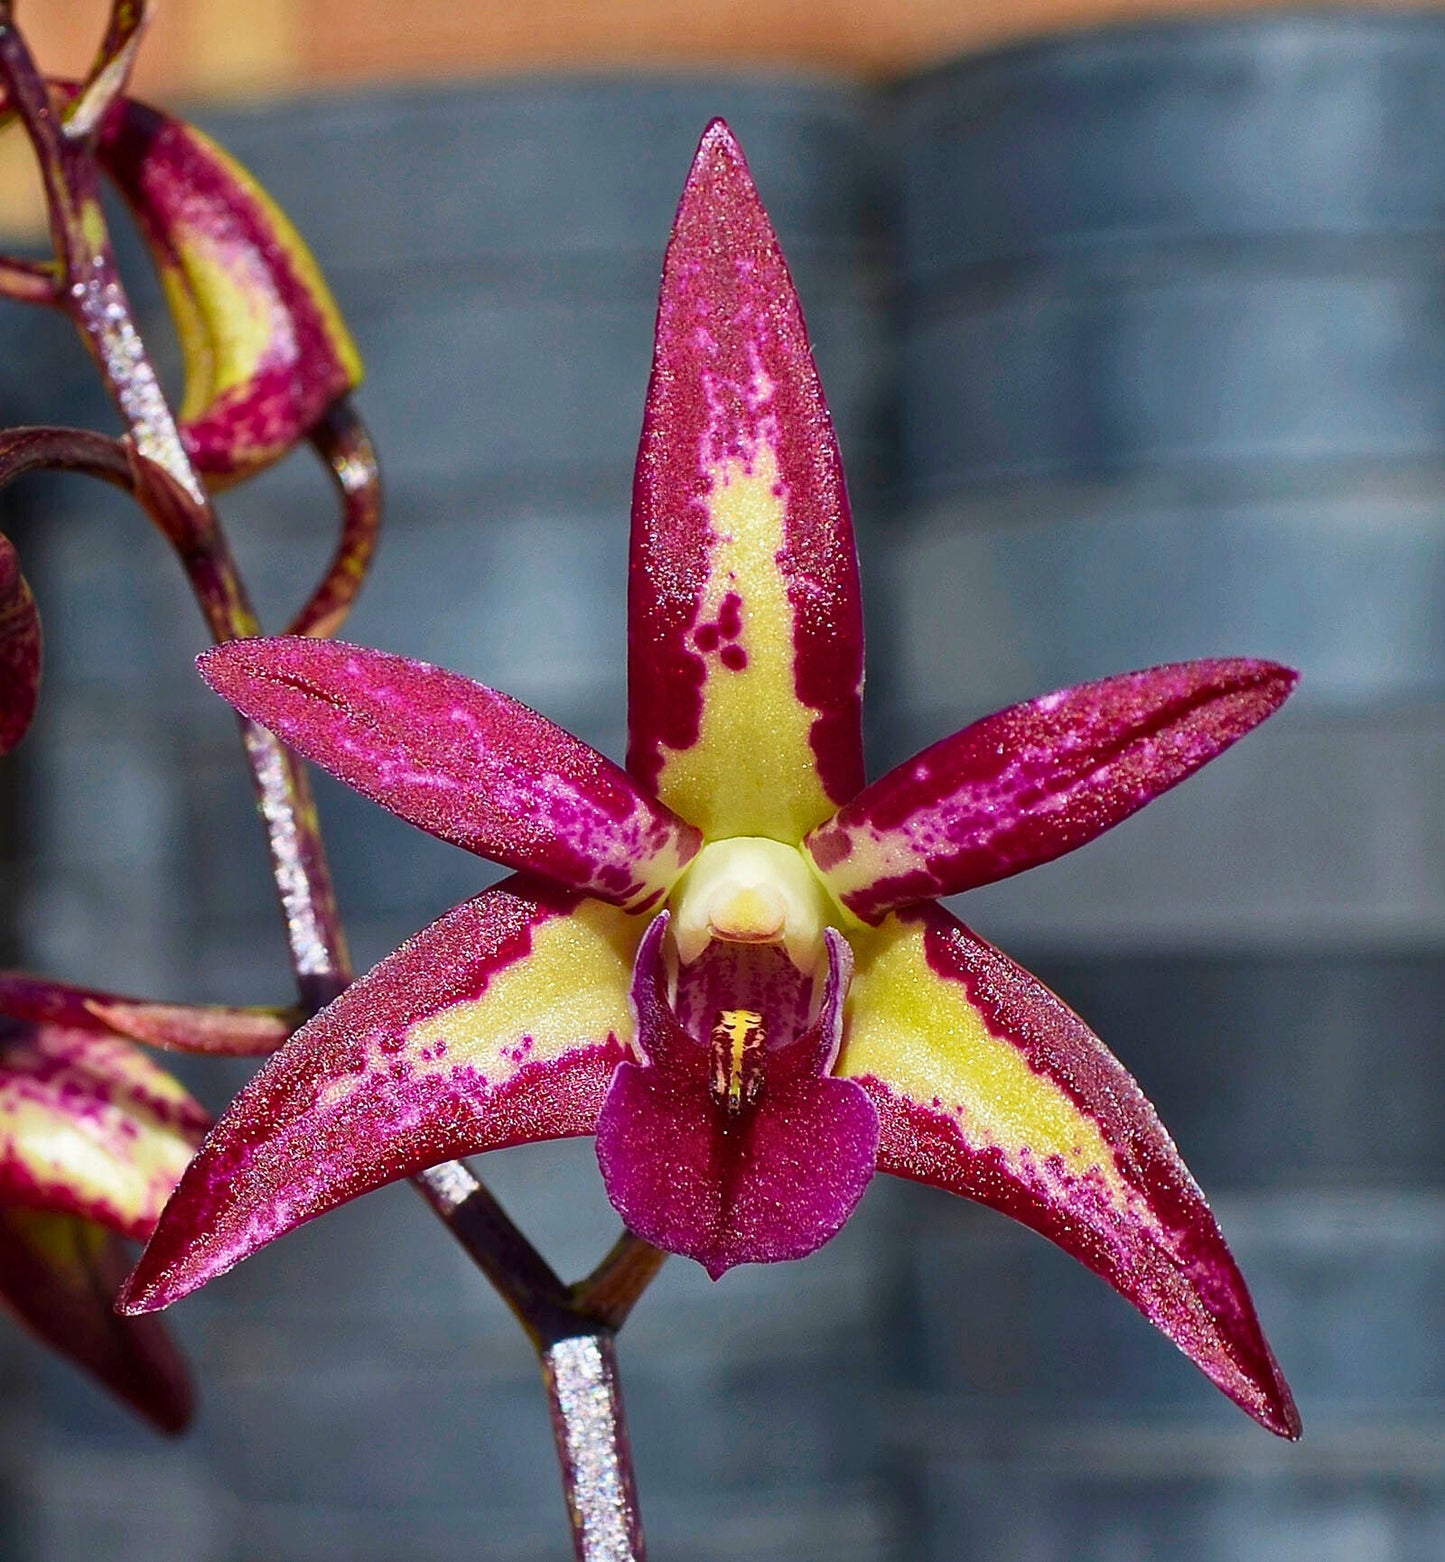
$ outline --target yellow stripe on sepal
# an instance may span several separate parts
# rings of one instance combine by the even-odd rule
[[[795,623],[778,557],[784,548],[786,504],[774,451],[763,444],[748,463],[730,459],[715,468],[706,507],[714,540],[709,550],[709,576],[698,627],[723,626],[717,641],[693,639],[708,666],[697,742],[682,750],[666,750],[658,789],[661,800],[713,840],[739,836],[763,836],[793,845],[837,808],[823,789],[810,736],[817,712],[797,699],[795,688]],[[730,611],[741,615],[737,634],[727,633]]]

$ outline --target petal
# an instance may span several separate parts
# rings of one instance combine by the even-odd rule
[[[32,1209],[81,1215],[138,1241],[147,1237],[210,1121],[206,1113],[176,1081],[127,1042],[54,1024],[12,1026],[0,1041],[0,1201]]]
[[[155,0],[113,0],[106,30],[94,62],[85,80],[79,87],[65,114],[66,131],[73,138],[91,134],[125,91],[142,38],[151,19]]]
[[[652,925],[639,951],[633,990],[639,1045],[649,1062],[618,1067],[597,1124],[597,1155],[608,1196],[632,1231],[659,1248],[697,1259],[714,1279],[736,1264],[801,1258],[835,1236],[855,1208],[873,1175],[878,1137],[876,1112],[858,1085],[824,1076],[837,1047],[851,958],[839,935],[828,932],[829,972],[822,1007],[813,1025],[786,1050],[768,1055],[761,1096],[752,1108],[733,1118],[714,1104],[710,1093],[708,1048],[681,1028],[668,1003],[660,917]]]
[[[858,962],[839,1074],[859,1081],[877,1106],[881,1128],[879,1168],[979,1200],[1039,1231],[1108,1280],[1248,1413],[1280,1436],[1298,1437],[1299,1421],[1292,1398],[1259,1326],[1249,1294],[1205,1200],[1137,1084],[1077,1016],[1035,979],[936,906],[905,912],[853,937]]]
[[[704,136],[683,194],[665,263],[653,368],[635,477],[629,608],[630,770],[709,838],[759,834],[794,843],[863,785],[860,724],[863,642],[856,558],[839,454],[791,281],[738,145],[720,120]]]
[[[806,847],[827,883],[847,908],[869,923],[904,903],[950,895],[1004,878],[1058,857],[1096,837],[1193,773],[1277,709],[1297,682],[1297,673],[1273,663],[1246,659],[1215,659],[1158,667],[1082,685],[1003,710],[934,745],[881,778],[808,837]]]
[[[115,1033],[160,1049],[217,1055],[252,1056],[272,1053],[300,1023],[299,1010],[285,1009],[164,1004],[47,980],[19,972],[0,972],[0,1016],[35,1022],[43,1021],[98,1033]]]
[[[285,637],[234,641],[200,657],[201,673],[219,694],[356,790],[425,830],[466,849],[633,910],[660,901],[700,845],[699,833],[645,795],[621,769],[584,743],[508,696],[424,663],[338,643]]]
[[[333,402],[361,382],[361,359],[314,260],[287,217],[240,164],[193,126],[128,99],[105,120],[99,143],[100,162],[135,216],[153,253],[180,338],[187,376],[180,417],[187,450],[198,469],[211,477],[236,480],[269,465],[300,441]]]
[[[632,956],[644,923],[610,907],[516,877],[455,908],[388,957],[295,1035],[238,1095],[191,1166],[123,1294],[127,1311],[151,1311],[184,1296],[283,1233],[349,1199],[444,1160],[513,1144],[592,1132],[612,1071],[625,1054],[631,1027],[626,994]]]
[[[87,1371],[164,1432],[179,1432],[191,1419],[193,1398],[186,1365],[159,1319],[124,1319],[116,1315],[112,1303],[130,1262],[120,1240],[96,1224],[71,1216],[0,1208],[0,1299],[37,1338]]]
[[[16,550],[6,537],[0,535],[0,755],[11,751],[27,732],[37,707],[41,667],[41,627],[38,612],[25,577],[21,574]]]

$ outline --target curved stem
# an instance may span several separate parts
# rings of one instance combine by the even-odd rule
[[[340,495],[343,509],[342,532],[326,575],[288,628],[286,633],[324,637],[335,633],[345,618],[367,574],[377,544],[382,510],[380,472],[375,450],[366,427],[347,397],[335,402],[308,437],[326,463]]]

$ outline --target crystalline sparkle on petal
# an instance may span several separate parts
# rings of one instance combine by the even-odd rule
[[[339,643],[283,637],[233,641],[207,652],[199,661],[204,677],[238,709],[267,725],[293,748],[420,828],[491,859],[635,910],[658,902],[700,845],[698,832],[637,788],[627,774],[580,740],[509,697],[427,664]]]
[[[1300,1423],[1286,1384],[1262,1334],[1243,1280],[1198,1187],[1137,1084],[1079,1018],[1042,984],[937,906],[922,906],[888,917],[879,929],[855,937],[858,959],[840,1075],[860,1081],[877,1108],[881,1127],[879,1168],[981,1201],[1038,1230],[1107,1279],[1238,1404],[1273,1432],[1297,1437]]]
[[[896,767],[809,835],[805,844],[826,883],[854,915],[875,923],[888,911],[911,902],[960,893],[1042,864],[1090,841],[1193,773],[1279,708],[1298,676],[1274,663],[1240,659],[1216,659],[1151,668],[1060,691],[991,715]]]

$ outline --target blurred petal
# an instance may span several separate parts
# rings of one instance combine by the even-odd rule
[[[9,1025],[0,1035],[0,1202],[38,1210],[80,1215],[143,1241],[188,1163],[210,1119],[179,1083],[126,1041],[56,1025]]]
[[[736,1264],[801,1258],[831,1239],[851,1215],[873,1175],[878,1137],[877,1115],[864,1092],[852,1082],[826,1077],[838,1047],[851,959],[846,943],[830,930],[827,935],[829,971],[820,1012],[812,1025],[784,1049],[758,1044],[756,1098],[733,1113],[718,1103],[710,1045],[684,1031],[669,1005],[662,947],[665,917],[654,920],[639,951],[632,993],[637,1020],[637,1045],[648,1061],[619,1065],[597,1124],[597,1155],[608,1195],[630,1229],[653,1245],[698,1260],[714,1279]]]
[[[654,362],[635,477],[629,611],[630,771],[711,839],[737,835],[767,836],[794,843],[860,789],[863,781],[860,729],[863,640],[856,557],[838,450],[792,283],[740,150],[725,125],[716,120],[705,133],[684,191],[665,262]]]
[[[153,253],[178,331],[187,374],[180,419],[187,450],[199,470],[215,479],[241,478],[273,462],[300,441],[334,401],[361,382],[361,360],[314,260],[287,217],[241,165],[195,127],[134,101],[125,101],[102,127],[98,151],[103,166],[132,210]]]
[[[28,729],[37,707],[41,669],[41,626],[37,608],[21,570],[15,548],[4,536],[0,536],[0,755],[13,750]]]
[[[497,861],[634,910],[660,901],[700,843],[697,831],[643,794],[625,772],[578,739],[509,697],[430,665],[338,643],[285,637],[234,641],[205,653],[198,662],[204,677],[229,702],[353,788],[431,834]]]
[[[1279,1435],[1297,1437],[1300,1423],[1287,1386],[1261,1332],[1249,1294],[1203,1197],[1139,1087],[1081,1020],[1041,984],[938,907],[917,907],[853,938],[858,960],[839,1074],[858,1080],[877,1106],[881,1129],[879,1168],[979,1200],[1039,1231],[1108,1280],[1248,1413]]]
[[[96,128],[126,88],[138,49],[153,12],[154,0],[112,0],[111,13],[97,56],[85,81],[79,88],[65,115],[66,130],[72,138],[87,136]]]
[[[0,1016],[35,1022],[42,1021],[99,1033],[115,1033],[160,1049],[218,1055],[251,1056],[272,1053],[301,1023],[299,1010],[285,1009],[164,1004],[47,980],[19,972],[0,972]]]
[[[0,1208],[0,1299],[38,1339],[96,1377],[104,1386],[165,1432],[181,1431],[191,1419],[193,1397],[186,1365],[159,1319],[124,1319],[115,1313],[112,1302],[130,1264],[121,1240],[94,1223],[70,1216]]]
[[[240,1092],[187,1172],[123,1294],[128,1311],[151,1311],[184,1296],[286,1231],[352,1198],[441,1161],[513,1144],[591,1133],[614,1067],[626,1056],[628,977],[642,922],[600,903],[515,877],[454,909],[388,957],[303,1028]]]
[[[1163,666],[1082,685],[1000,711],[941,741],[872,784],[833,819],[812,832],[805,843],[824,879],[847,908],[869,923],[902,904],[949,895],[1004,878],[1058,857],[1096,837],[1193,773],[1277,709],[1297,682],[1297,674],[1272,662],[1223,658]]]

